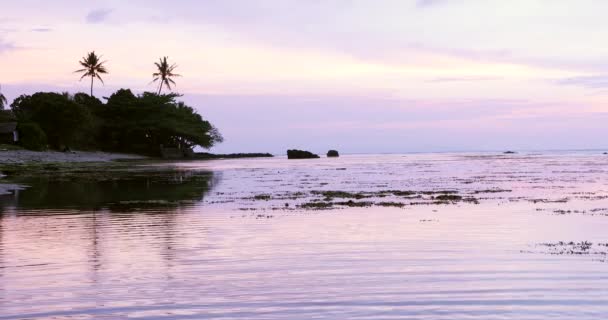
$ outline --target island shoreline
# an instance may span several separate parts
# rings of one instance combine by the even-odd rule
[[[216,154],[206,153],[196,154],[191,158],[167,159],[131,154],[91,151],[74,151],[68,152],[46,151],[12,150],[0,151],[0,195],[9,194],[28,187],[18,181],[22,179],[44,177],[54,179],[67,179],[84,178],[92,180],[104,180],[109,179],[118,172],[132,171],[138,167],[144,168],[146,164],[167,164],[182,161],[224,160],[242,158],[265,158],[274,156],[268,153],[250,153]]]

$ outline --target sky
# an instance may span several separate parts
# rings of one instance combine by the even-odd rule
[[[221,130],[226,142],[213,148],[212,152],[262,152],[283,153],[291,147],[322,153],[334,148],[344,153],[386,153],[501,150],[606,149],[608,109],[608,1],[598,0],[172,0],[3,0],[0,15],[0,85],[8,99],[39,91],[88,92],[88,83],[73,73],[83,55],[93,50],[102,55],[110,73],[104,77],[105,85],[96,84],[96,95],[101,98],[120,88],[130,88],[136,92],[153,91],[154,62],[164,55],[178,65],[175,92]]]

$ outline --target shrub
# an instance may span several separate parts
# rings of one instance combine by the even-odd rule
[[[25,148],[30,150],[41,151],[46,150],[47,146],[47,136],[37,123],[20,123],[17,128],[19,135],[19,145]]]

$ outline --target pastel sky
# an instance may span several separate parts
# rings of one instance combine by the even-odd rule
[[[105,86],[96,85],[99,97],[125,86],[138,92],[154,89],[151,75],[158,57],[167,56],[179,65],[176,91],[223,132],[226,141],[213,152],[283,152],[288,148],[302,148],[321,153],[333,147],[345,153],[529,149],[580,149],[608,147],[604,139],[608,132],[608,0],[270,0],[18,0],[3,0],[0,15],[0,84],[9,101],[21,94],[39,91],[87,91],[87,82],[78,82],[77,61],[88,51],[95,50],[106,59],[110,74],[105,77]]]

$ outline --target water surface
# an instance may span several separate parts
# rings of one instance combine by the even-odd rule
[[[437,154],[344,156],[340,158],[290,161],[283,158],[187,162],[146,166],[145,170],[102,181],[37,179],[18,182],[31,187],[0,198],[0,319],[461,319],[605,319],[608,314],[608,235],[608,157],[590,153],[508,154]],[[325,199],[326,191],[366,194],[358,199]],[[437,196],[447,191],[476,201],[437,201]],[[302,205],[321,201],[333,203],[323,210],[305,209]],[[414,194],[398,196],[384,191],[408,191]],[[400,203],[400,207],[380,206],[381,202]]]

